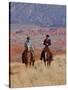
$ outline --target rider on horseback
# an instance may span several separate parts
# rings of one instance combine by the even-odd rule
[[[22,63],[25,63],[27,66],[29,62],[30,66],[32,62],[32,65],[34,65],[34,59],[35,61],[34,56],[34,52],[31,41],[30,37],[28,36],[26,39],[24,46],[25,48],[23,53],[22,54]]]
[[[43,45],[44,43],[45,47],[42,52],[41,55],[41,59],[40,57],[41,61],[47,51],[48,54],[49,52],[52,57],[52,54],[49,48],[49,47],[51,44],[51,39],[48,38],[51,36],[47,35],[46,36],[46,40],[45,38]]]

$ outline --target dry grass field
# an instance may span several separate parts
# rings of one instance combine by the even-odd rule
[[[58,55],[54,56],[54,61],[53,59],[52,63],[50,67],[45,66],[43,62],[43,61],[38,60],[35,62],[35,66],[34,67],[30,67],[26,68],[25,65],[20,62],[11,62],[10,66],[11,64],[11,68],[10,79],[11,88],[15,88],[26,87],[30,87],[41,86],[56,85],[64,85],[66,82],[66,74],[65,76],[66,72],[66,59],[65,54],[60,54],[62,55]]]

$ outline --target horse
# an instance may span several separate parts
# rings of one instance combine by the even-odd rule
[[[22,63],[25,63],[26,67],[30,66],[34,66],[35,59],[34,52],[31,48],[30,45],[27,45],[27,47],[22,54]]]
[[[53,59],[53,55],[49,48],[45,48],[47,47],[44,48],[43,59],[45,66],[48,65],[46,66],[50,66]]]

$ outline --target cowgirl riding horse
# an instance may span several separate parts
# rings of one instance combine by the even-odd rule
[[[34,60],[35,62],[34,55],[34,50],[33,50],[31,41],[30,37],[27,37],[27,39],[25,43],[25,49],[23,53],[22,54],[22,63],[25,63],[26,66],[30,65],[29,66],[33,65],[34,67]]]
[[[41,61],[43,59],[46,66],[47,63],[48,67],[50,65],[53,58],[52,52],[51,52],[49,47],[51,44],[51,40],[48,38],[51,36],[47,35],[46,34],[46,39],[45,39],[43,44],[45,45],[44,49],[42,51],[40,59]]]

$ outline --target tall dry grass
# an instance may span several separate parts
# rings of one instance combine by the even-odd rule
[[[62,85],[66,83],[66,59],[65,55],[58,55],[57,57],[57,54],[54,58],[54,59],[50,67],[46,67],[43,62],[43,61],[38,60],[35,62],[35,66],[33,67],[26,68],[25,65],[19,62],[11,62],[11,69],[10,80],[11,84],[10,82],[12,88],[27,87],[41,86],[54,85]]]

